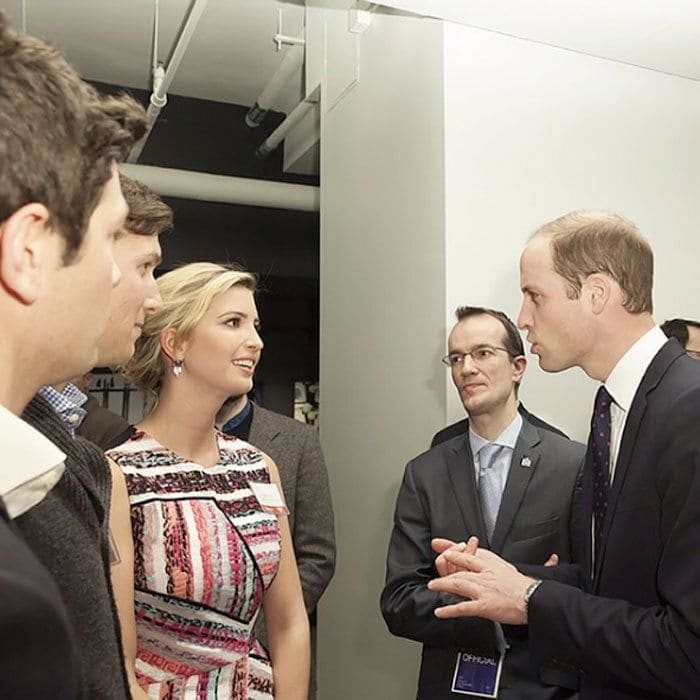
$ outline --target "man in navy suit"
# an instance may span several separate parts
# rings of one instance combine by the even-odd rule
[[[520,261],[523,302],[519,318],[542,368],[555,373],[576,365],[603,384],[597,395],[584,472],[582,520],[577,536],[587,592],[544,576],[528,577],[490,551],[460,552],[454,547],[444,550],[437,565],[444,577],[428,584],[432,590],[456,594],[469,599],[435,611],[440,618],[478,615],[507,624],[528,625],[531,650],[537,659],[578,671],[581,677],[580,700],[616,700],[642,698],[696,700],[700,695],[700,568],[697,559],[700,543],[700,365],[688,357],[676,339],[667,340],[652,318],[653,255],[649,245],[631,222],[613,214],[574,212],[542,226],[528,242]],[[463,569],[449,574],[446,565]],[[557,566],[547,570],[556,578]]]

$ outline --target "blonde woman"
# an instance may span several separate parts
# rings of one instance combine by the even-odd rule
[[[146,318],[134,357],[125,368],[128,378],[148,394],[150,408],[131,439],[107,453],[124,474],[131,513],[131,528],[113,511],[113,531],[122,561],[115,567],[115,593],[123,627],[125,651],[134,697],[175,698],[306,700],[309,671],[308,625],[288,527],[277,492],[282,493],[275,463],[250,445],[214,430],[214,418],[226,397],[248,393],[263,344],[254,297],[255,277],[248,273],[210,263],[186,264],[157,280],[164,308]],[[269,636],[269,653],[254,638],[253,627],[262,604]],[[132,580],[135,590],[134,603],[128,589]]]

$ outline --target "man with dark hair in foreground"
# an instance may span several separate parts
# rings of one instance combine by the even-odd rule
[[[25,543],[12,520],[40,504],[64,475],[64,452],[18,417],[39,387],[86,371],[97,359],[97,342],[106,324],[110,295],[121,275],[113,260],[113,241],[127,216],[115,166],[145,129],[144,111],[129,98],[102,98],[81,80],[58,51],[39,40],[16,33],[0,12],[0,256],[0,318],[4,319],[0,343],[0,444],[4,461],[0,469],[0,695],[5,700],[83,698],[81,650],[55,582]]]

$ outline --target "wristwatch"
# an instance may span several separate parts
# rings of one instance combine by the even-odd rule
[[[527,621],[528,614],[529,602],[531,597],[535,591],[541,584],[543,580],[536,580],[529,584],[526,589],[524,596],[524,610]]]

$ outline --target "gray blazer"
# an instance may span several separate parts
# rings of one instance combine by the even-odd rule
[[[306,608],[311,614],[331,579],[335,569],[335,548],[334,519],[327,471],[317,431],[313,426],[308,425],[253,404],[253,414],[248,442],[269,455],[278,466],[286,502],[290,512],[289,521],[301,584]]]
[[[381,597],[381,610],[391,632],[423,643],[423,650],[418,691],[418,700],[443,700],[460,697],[450,691],[458,651],[494,652],[497,646],[493,622],[479,618],[440,620],[432,612],[447,600],[445,595],[427,590],[427,582],[437,576],[429,540],[436,536],[463,542],[470,535],[477,535],[481,543],[511,562],[540,565],[555,551],[563,562],[571,561],[570,520],[585,450],[583,445],[535,427],[525,419],[515,449],[491,543],[485,535],[477,488],[474,464],[467,435],[458,436],[431,449],[408,463],[397,501],[394,525],[388,552],[386,582]],[[576,680],[555,670],[540,668],[530,655],[526,627],[503,627],[509,647],[504,664],[499,700],[559,700],[575,697]],[[559,688],[559,684],[571,686],[570,690]]]

